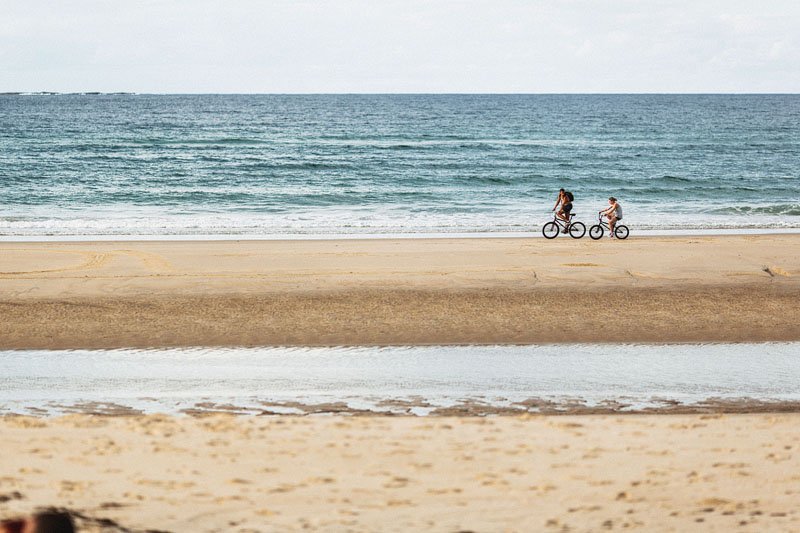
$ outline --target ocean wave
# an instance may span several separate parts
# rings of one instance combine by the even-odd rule
[[[273,142],[268,139],[245,137],[219,137],[215,138],[159,138],[139,139],[131,140],[131,144],[159,146],[161,145],[172,146],[197,146],[201,147],[205,146],[226,145],[238,146],[259,145],[269,144]]]
[[[707,210],[708,213],[724,215],[770,215],[793,216],[800,216],[800,204],[778,204],[769,206],[730,206]]]
[[[658,178],[658,179],[669,182],[676,182],[687,183],[692,181],[692,179],[687,177],[669,175],[665,175]]]
[[[538,234],[542,224],[552,218],[551,205],[534,210],[526,205],[495,205],[475,206],[468,203],[456,207],[440,208],[433,199],[422,202],[399,198],[392,205],[377,195],[367,203],[341,205],[347,194],[334,198],[318,198],[312,196],[307,204],[290,206],[254,199],[247,207],[225,212],[185,211],[183,203],[177,202],[167,210],[159,206],[132,206],[115,210],[100,208],[90,212],[58,211],[41,208],[0,216],[0,236],[81,236],[106,235],[127,236],[162,235],[166,236],[193,235],[327,235],[368,234],[385,235],[530,232]],[[656,208],[626,204],[626,224],[635,232],[641,230],[733,230],[800,229],[800,217],[770,214],[747,216],[737,213],[723,215],[707,213],[700,208],[680,213],[663,213]],[[595,201],[587,198],[588,210],[578,207],[578,219],[589,224],[596,216]]]

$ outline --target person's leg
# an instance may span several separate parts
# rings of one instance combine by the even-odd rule
[[[567,216],[565,212],[562,207],[557,213],[557,218],[565,224],[567,223]],[[563,234],[564,230],[562,227],[561,231]]]
[[[609,221],[610,235],[613,239],[614,234],[615,224],[617,219],[615,215],[610,215],[609,217]]]

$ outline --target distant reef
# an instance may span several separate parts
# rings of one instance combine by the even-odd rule
[[[97,91],[81,92],[64,93],[48,91],[38,91],[36,92],[0,92],[0,96],[16,95],[33,96],[49,96],[72,95],[89,96],[112,95],[135,95],[138,93],[128,92],[101,92]]]

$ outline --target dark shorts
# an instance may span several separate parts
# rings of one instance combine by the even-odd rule
[[[568,204],[562,206],[562,209],[565,215],[569,215],[572,209],[572,203],[568,203]]]

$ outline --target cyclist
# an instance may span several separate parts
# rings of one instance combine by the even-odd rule
[[[599,212],[599,214],[607,217],[609,223],[610,233],[610,237],[614,238],[615,225],[617,221],[622,220],[623,216],[622,207],[614,196],[608,199],[609,207]]]
[[[570,218],[570,213],[572,209],[572,202],[574,198],[571,192],[565,191],[562,187],[559,191],[555,205],[552,211],[556,211],[558,208],[557,217],[564,221],[566,225],[562,232],[564,233],[568,233]]]

